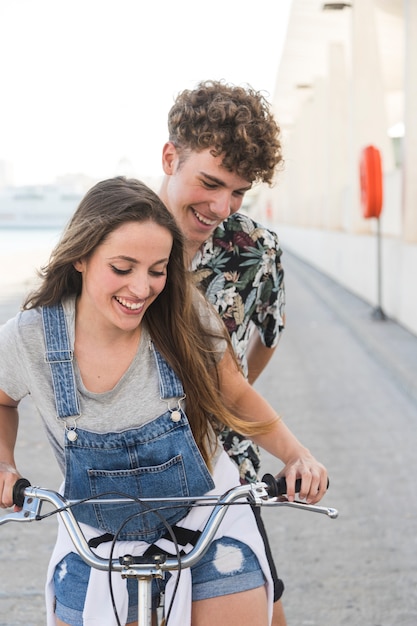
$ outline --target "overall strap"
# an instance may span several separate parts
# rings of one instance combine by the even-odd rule
[[[80,411],[73,367],[73,352],[70,348],[68,333],[64,311],[61,303],[55,305],[42,307],[42,312],[43,326],[46,348],[45,357],[45,361],[49,363],[51,369],[57,415],[60,419],[80,415]]]
[[[159,374],[160,392],[160,396],[162,399],[175,398],[180,398],[184,397],[184,390],[181,382],[171,367],[151,343],[153,349]]]

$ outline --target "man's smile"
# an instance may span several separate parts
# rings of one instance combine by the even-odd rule
[[[198,221],[207,226],[212,226],[210,227],[217,225],[218,221],[219,220],[214,219],[210,220],[208,218],[204,217],[194,209],[192,207],[192,211]]]

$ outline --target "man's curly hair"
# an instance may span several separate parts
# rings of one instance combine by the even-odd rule
[[[270,105],[262,94],[249,86],[245,87],[231,85],[224,82],[208,80],[200,82],[195,89],[182,91],[178,95],[168,115],[169,140],[175,145],[185,159],[189,150],[201,151],[209,148],[212,155],[216,157],[223,155],[222,166],[251,182],[264,182],[271,185],[277,165],[283,163],[280,129],[272,114]]]

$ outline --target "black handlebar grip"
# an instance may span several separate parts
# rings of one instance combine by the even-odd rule
[[[20,508],[24,507],[23,506],[24,500],[24,492],[25,488],[30,486],[32,484],[28,480],[24,478],[19,478],[16,482],[13,488],[13,503]]]
[[[267,490],[270,497],[278,497],[283,495],[287,493],[286,481],[285,477],[276,478],[271,474],[266,474],[262,477],[262,481],[267,485]],[[298,493],[301,486],[301,479],[296,479],[295,490]]]
[[[277,479],[272,474],[266,474],[262,477],[262,481],[267,485],[267,490],[270,497],[278,497],[283,495],[287,493],[287,489],[286,480],[283,476]],[[296,479],[295,484],[295,492],[299,493],[301,486],[301,479]],[[329,486],[329,478],[327,481],[327,489]]]

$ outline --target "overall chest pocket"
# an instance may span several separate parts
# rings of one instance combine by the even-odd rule
[[[124,470],[100,470],[88,469],[88,475],[91,495],[96,496],[111,492],[140,500],[142,498],[158,499],[172,495],[186,497],[190,496],[182,455],[177,455],[161,465],[150,466]],[[189,506],[177,506],[166,503],[161,504],[155,501],[105,504],[103,499],[103,504],[92,504],[98,527],[117,536],[121,539],[141,539],[150,543],[156,541],[167,530],[163,519],[170,524],[174,524],[185,516],[189,510]]]
[[[152,543],[159,539],[167,530],[164,520],[172,526],[188,514],[193,497],[205,494],[215,487],[212,478],[195,442],[185,416],[181,416],[183,424],[173,424],[168,414],[141,428],[125,432],[102,435],[77,430],[78,438],[66,446],[66,468],[65,495],[68,499],[99,498],[103,503],[77,505],[73,510],[77,519],[106,533],[117,535],[120,540],[141,540]],[[152,502],[153,498],[190,497],[190,502],[176,504]],[[116,502],[123,498],[132,498],[130,502]],[[141,498],[152,499],[148,502],[140,502]]]

